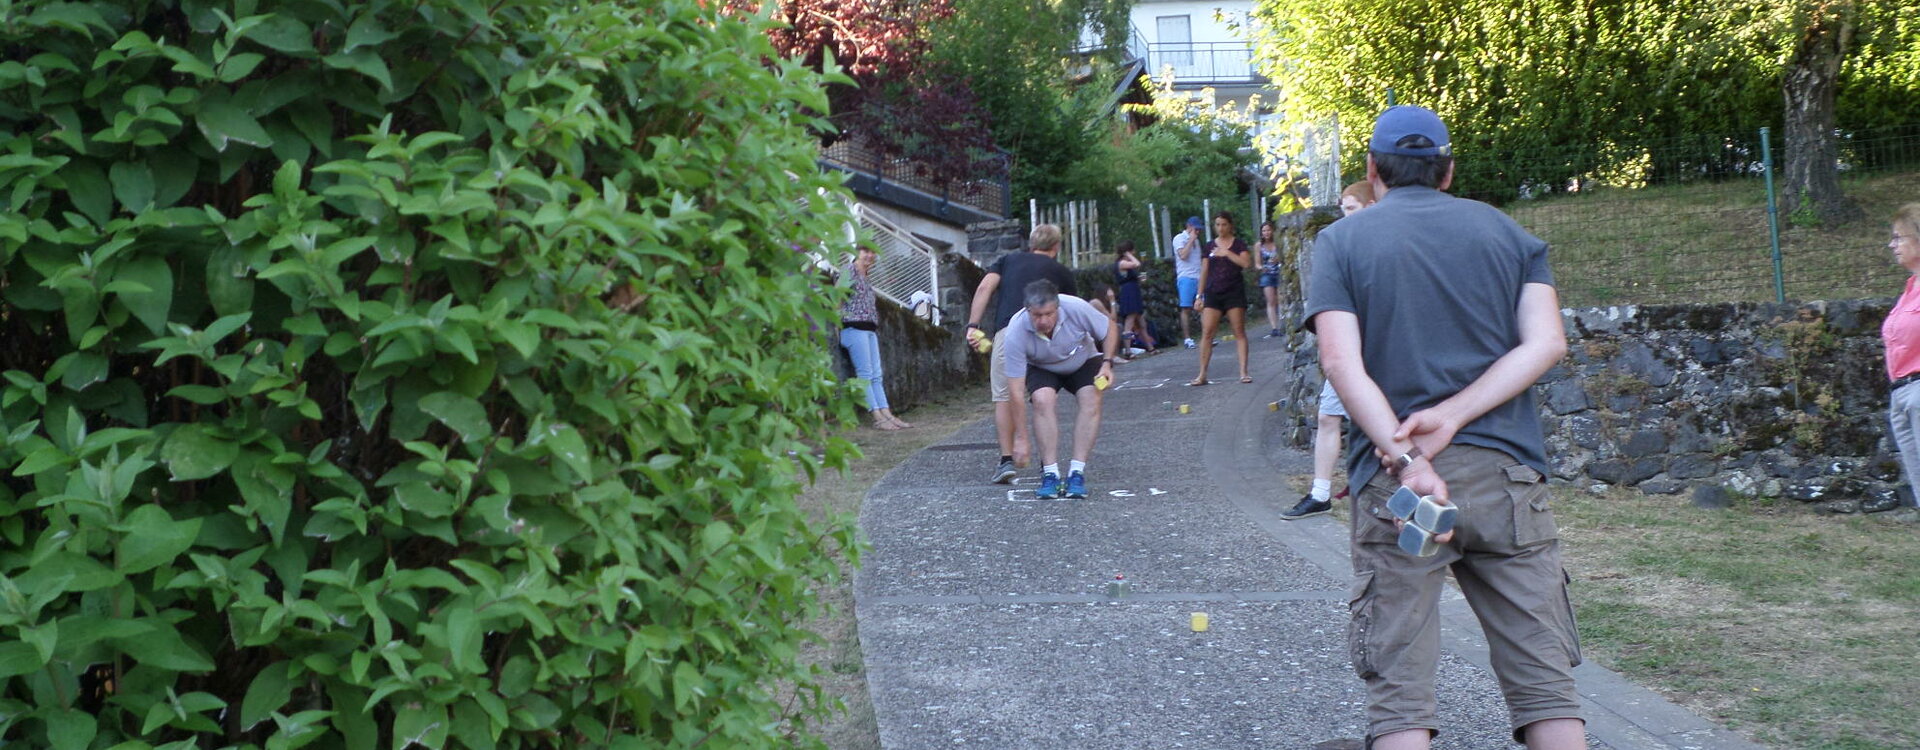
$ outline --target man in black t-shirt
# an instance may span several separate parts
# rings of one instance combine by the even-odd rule
[[[978,351],[987,340],[987,331],[980,325],[996,289],[1009,289],[1010,293],[1000,295],[993,320],[990,377],[1001,456],[990,481],[1004,484],[1014,477],[1018,466],[1025,466],[1030,456],[1029,429],[1010,400],[1016,396],[1025,400],[1026,394],[1012,394],[1005,376],[1003,343],[1006,325],[1023,306],[1020,292],[1033,282],[1044,279],[1052,282],[1061,294],[1078,296],[1073,274],[1057,261],[1062,236],[1060,228],[1049,223],[1035,226],[1030,235],[1031,252],[1013,253],[1001,257],[989,269],[973,295],[967,326],[969,343]]]

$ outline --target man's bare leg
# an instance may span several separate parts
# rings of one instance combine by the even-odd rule
[[[1082,387],[1076,394],[1078,410],[1074,435],[1073,460],[1087,462],[1097,436],[1101,420],[1102,394],[1095,386]]]
[[[1032,395],[1034,434],[1039,444],[1039,451],[1044,465],[1058,464],[1058,448],[1059,428],[1057,416],[1057,391],[1052,388],[1041,388],[1034,391]]]
[[[995,418],[999,444],[1002,454],[1012,456],[1016,467],[1025,468],[1030,462],[1030,441],[1026,426],[1019,423],[1014,404],[1010,401],[995,402]]]
[[[1336,415],[1321,414],[1318,418],[1313,451],[1313,479],[1331,481],[1334,472],[1342,440],[1342,428],[1343,418]]]
[[[1567,718],[1541,720],[1525,727],[1522,732],[1528,750],[1569,750],[1586,748],[1585,725],[1580,719]]]
[[[1426,729],[1412,729],[1392,733],[1376,738],[1372,746],[1374,750],[1429,750],[1431,742],[1431,732]]]

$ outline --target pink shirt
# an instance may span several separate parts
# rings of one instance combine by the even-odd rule
[[[1889,381],[1920,371],[1920,287],[1915,286],[1917,277],[1910,276],[1906,283],[1903,293],[1885,318],[1881,331],[1886,353],[1885,357]]]

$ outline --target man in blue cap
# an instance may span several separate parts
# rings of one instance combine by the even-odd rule
[[[1437,732],[1434,680],[1440,650],[1438,599],[1449,569],[1484,627],[1516,740],[1535,750],[1586,747],[1572,670],[1581,660],[1545,479],[1548,468],[1543,434],[1530,387],[1565,354],[1566,346],[1546,245],[1492,206],[1446,195],[1454,173],[1449,133],[1437,114],[1418,106],[1396,106],[1378,116],[1371,140],[1366,173],[1380,202],[1323,230],[1317,237],[1306,315],[1321,349],[1323,368],[1358,429],[1347,462],[1355,503],[1350,532],[1354,580],[1349,632],[1353,663],[1369,689],[1368,746],[1380,750],[1425,749]],[[1396,520],[1385,501],[1401,486],[1459,508],[1458,524],[1432,556],[1418,557],[1399,551]]]
[[[1190,216],[1183,231],[1174,237],[1172,246],[1175,254],[1176,282],[1179,300],[1179,319],[1185,347],[1189,349],[1197,348],[1191,333],[1189,317],[1200,288],[1200,278],[1205,254],[1202,243],[1204,223],[1199,216]]]

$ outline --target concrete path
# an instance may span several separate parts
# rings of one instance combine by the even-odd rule
[[[1288,354],[1275,341],[1253,340],[1255,385],[1238,384],[1231,342],[1215,350],[1212,386],[1186,388],[1198,361],[1192,351],[1174,351],[1120,367],[1088,474],[1091,496],[1084,500],[1036,500],[1038,468],[1030,468],[1010,487],[986,482],[998,452],[989,418],[908,459],[880,482],[864,502],[860,525],[872,545],[856,581],[858,624],[882,746],[896,750],[961,747],[1099,750],[1130,748],[1343,748],[1364,735],[1364,688],[1349,665],[1345,642],[1348,563],[1345,526],[1327,517],[1288,523],[1277,517],[1300,493],[1282,480],[1310,471],[1306,454],[1281,447],[1279,416],[1270,410]],[[1586,664],[1577,674],[1588,701],[1589,743],[1598,749],[1757,747],[1606,670]],[[1446,603],[1439,714],[1447,725],[1435,748],[1510,748],[1506,716],[1478,625],[1456,592]],[[1132,594],[1120,600],[1105,595],[1115,575],[1126,576]],[[1190,627],[1197,611],[1211,619],[1204,633]]]

